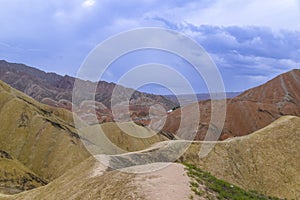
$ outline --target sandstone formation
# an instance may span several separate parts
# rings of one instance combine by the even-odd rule
[[[72,106],[79,109],[79,115],[82,114],[85,118],[85,114],[89,112],[84,109],[80,109],[80,105],[85,98],[95,92],[95,104],[103,104],[107,109],[95,110],[100,123],[112,121],[114,120],[110,109],[112,104],[111,99],[112,94],[116,86],[121,89],[120,91],[127,93],[132,93],[130,100],[130,117],[134,118],[134,120],[149,123],[149,118],[145,118],[151,106],[158,104],[164,107],[165,111],[177,106],[174,102],[162,96],[144,93],[110,83],[104,81],[100,81],[97,83],[76,79],[81,84],[87,86],[95,86],[96,91],[86,91],[86,96],[79,97],[79,101],[76,105],[71,104],[72,100],[73,86],[75,81],[75,77],[63,76],[53,73],[47,73],[37,69],[21,64],[11,63],[1,60],[0,63],[0,79],[15,88],[23,92],[38,101],[53,106],[65,108],[71,110]],[[120,95],[115,97],[115,101],[121,103],[125,100],[121,93]],[[95,124],[95,121],[90,122]]]
[[[250,89],[236,97],[231,99],[227,99],[227,105],[226,118],[222,132],[221,139],[225,139],[231,137],[246,135],[266,126],[280,117],[286,115],[300,116],[300,70],[296,69],[279,76],[258,87]],[[207,130],[211,119],[211,100],[199,101],[200,112],[199,127],[195,140],[203,140],[208,131],[214,131],[212,130]],[[180,115],[182,110],[178,109],[168,115],[167,121],[163,130],[176,133],[178,129],[181,118]],[[189,110],[191,106],[187,105],[181,109],[188,109],[188,112],[194,112],[193,110]],[[186,123],[187,128],[190,123]],[[184,116],[187,118],[190,116]],[[186,119],[184,120],[188,121],[190,120]]]

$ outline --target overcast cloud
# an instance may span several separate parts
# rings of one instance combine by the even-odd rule
[[[149,26],[169,28],[183,33],[191,37],[204,47],[214,60],[222,74],[226,89],[230,91],[240,91],[260,84],[279,74],[294,68],[300,68],[300,5],[298,0],[223,0],[171,1],[145,0],[127,1],[105,0],[53,0],[49,1],[39,0],[2,0],[0,5],[0,58],[13,62],[19,62],[40,68],[47,71],[54,71],[61,74],[75,75],[87,54],[99,43],[114,34],[134,28]],[[197,88],[200,93],[206,89]],[[134,61],[128,59],[129,63]],[[113,73],[111,80],[114,80]]]

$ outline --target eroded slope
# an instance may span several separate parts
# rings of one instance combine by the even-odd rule
[[[22,164],[10,156],[7,152],[0,150],[0,193],[9,194],[13,194],[39,187],[47,184],[47,182],[41,178]]]
[[[4,83],[0,81],[0,119],[1,123],[0,130],[0,149],[4,150],[31,170],[46,180],[52,180],[63,174],[67,170],[76,165],[88,157],[89,153],[85,149],[80,140],[72,121],[72,114],[65,110],[50,107],[39,103],[27,96],[10,87]]]
[[[224,127],[220,127],[222,134],[220,139],[226,139],[229,137],[240,136],[249,134],[266,126],[282,116],[289,115],[300,116],[300,69],[295,69],[279,76],[258,87],[250,89],[236,97],[227,100],[226,117]],[[200,119],[199,128],[195,140],[203,140],[208,131],[213,133],[214,130],[208,130],[210,122],[212,110],[211,107],[211,100],[199,102],[200,112]],[[177,133],[181,118],[181,110],[177,109],[168,115],[167,121],[164,130],[174,133]],[[192,121],[189,116],[184,116],[185,123],[183,128],[187,130],[185,134],[190,134],[188,128],[191,124]],[[189,112],[196,112],[189,105],[181,109],[185,109]],[[216,111],[217,114],[220,111]]]

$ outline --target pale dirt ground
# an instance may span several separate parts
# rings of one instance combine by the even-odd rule
[[[189,185],[190,178],[186,174],[184,167],[182,164],[171,163],[166,167],[162,169],[153,172],[142,174],[137,174],[134,181],[135,185],[136,183],[138,192],[142,194],[149,200],[162,200],[160,199],[169,200],[188,200],[190,195],[192,194]]]
[[[106,170],[107,170],[107,166],[106,166],[99,162],[96,162],[91,174],[90,175],[91,178],[94,177],[103,175]]]

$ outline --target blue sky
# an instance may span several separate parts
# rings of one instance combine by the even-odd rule
[[[178,31],[192,38],[205,48],[215,62],[221,73],[227,91],[241,91],[263,83],[279,74],[295,68],[300,68],[300,2],[296,0],[210,0],[186,1],[130,0],[126,1],[106,0],[53,0],[49,1],[39,0],[0,0],[0,58],[13,62],[18,62],[39,68],[46,71],[53,71],[63,75],[67,74],[75,76],[81,64],[90,51],[98,44],[112,35],[135,28],[144,27],[163,27]],[[186,67],[181,61],[174,63],[177,59],[164,54],[146,51],[137,56],[130,56],[126,59],[122,59],[114,65],[131,65],[152,62],[151,58],[156,57],[154,61],[166,64],[172,64],[183,71]],[[189,78],[197,92],[205,92],[205,86],[197,81],[198,77],[189,76]],[[122,70],[115,66],[115,71],[105,77],[109,81],[117,81],[119,74]],[[147,87],[147,91],[154,92],[160,92],[158,86]]]

